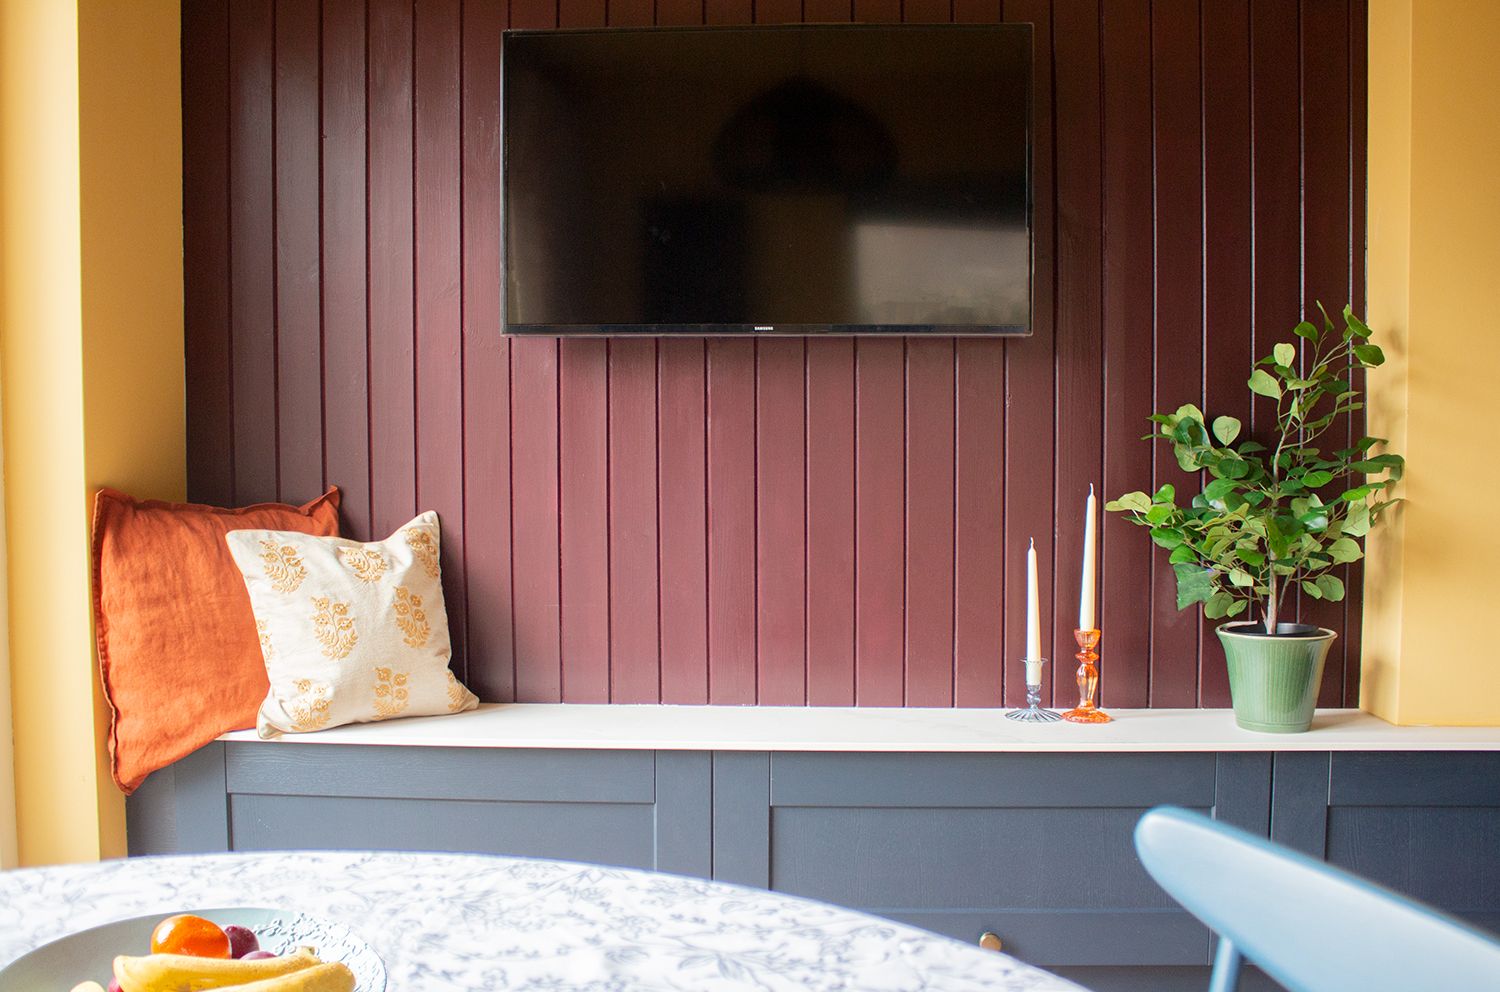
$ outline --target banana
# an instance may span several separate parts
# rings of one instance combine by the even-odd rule
[[[320,964],[291,973],[247,984],[232,987],[226,992],[354,992],[356,985],[355,976],[347,966],[339,962]]]
[[[170,954],[155,954],[139,957],[119,956],[114,959],[114,975],[123,992],[199,992],[203,990],[233,987],[275,978],[319,965],[319,959],[304,948],[293,954],[254,960],[216,959]]]

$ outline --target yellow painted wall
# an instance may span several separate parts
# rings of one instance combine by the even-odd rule
[[[19,855],[24,865],[83,860],[124,854],[123,802],[110,780],[102,741],[108,712],[99,691],[92,628],[88,515],[92,490],[105,483],[146,495],[180,498],[184,489],[179,28],[178,6],[169,0],[0,0],[0,395],[3,399],[10,664]]]
[[[1500,271],[1500,86],[1496,82],[1492,46],[1500,31],[1500,3],[1484,0],[1374,0],[1370,4],[1368,316],[1393,362],[1370,379],[1371,431],[1407,457],[1406,504],[1395,525],[1372,533],[1367,571],[1362,704],[1382,717],[1403,724],[1497,725],[1495,701],[1500,695],[1500,666],[1474,628],[1496,616],[1495,566],[1500,557],[1500,533],[1488,512],[1492,494],[1500,490],[1500,463],[1486,442],[1496,423],[1500,337],[1489,325]]]

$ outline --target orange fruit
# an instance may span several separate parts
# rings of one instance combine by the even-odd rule
[[[168,953],[210,958],[229,958],[231,954],[230,941],[224,930],[209,920],[189,914],[180,914],[165,919],[156,926],[151,937],[151,953]]]

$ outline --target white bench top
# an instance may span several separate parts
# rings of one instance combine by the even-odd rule
[[[1346,751],[1500,750],[1500,727],[1398,727],[1357,709],[1318,710],[1311,732],[1300,734],[1265,734],[1239,730],[1227,709],[1111,709],[1115,721],[1106,725],[1026,724],[1005,719],[1000,709],[675,706],[566,704],[486,704],[459,715],[402,719],[285,736],[274,742],[259,742],[253,731],[228,732],[219,739],[232,742],[515,748],[767,751],[929,752],[1111,752]]]

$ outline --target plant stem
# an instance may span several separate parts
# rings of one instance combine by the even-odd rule
[[[1274,635],[1277,629],[1279,605],[1279,595],[1277,585],[1277,577],[1273,566],[1269,571],[1269,591],[1265,613],[1265,627],[1267,635]]]

